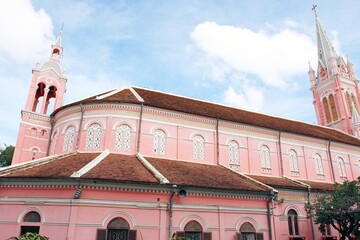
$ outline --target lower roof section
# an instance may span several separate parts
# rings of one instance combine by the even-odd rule
[[[84,153],[76,152],[60,156],[52,156],[41,159],[34,160],[20,165],[13,165],[9,167],[0,169],[0,180],[13,179],[18,181],[22,179],[33,179],[37,181],[53,179],[73,180],[77,179],[88,180],[97,180],[131,184],[144,184],[168,186],[175,185],[200,189],[227,190],[225,191],[268,193],[277,189],[285,189],[305,190],[309,188],[325,191],[332,190],[334,185],[330,183],[305,181],[270,176],[246,175],[236,172],[223,166],[149,157],[137,155],[110,154],[106,151],[102,153]]]

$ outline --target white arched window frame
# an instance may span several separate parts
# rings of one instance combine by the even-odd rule
[[[156,154],[165,155],[166,149],[166,135],[164,131],[160,129],[158,129],[154,131],[153,136],[153,153]]]
[[[69,152],[73,150],[73,146],[75,141],[75,127],[73,126],[69,126],[71,127],[68,127],[65,133],[64,139],[63,152]]]
[[[55,153],[56,146],[58,137],[58,132],[56,132],[53,134],[52,141],[52,145],[50,153],[52,155],[56,154]]]
[[[263,172],[267,173],[271,172],[271,165],[270,150],[266,145],[262,145],[260,148],[261,165],[262,169]]]
[[[314,157],[314,160],[316,172],[319,175],[324,175],[324,173],[322,161],[321,156],[318,154],[317,153]]]
[[[292,175],[298,175],[299,169],[298,165],[298,161],[297,152],[296,154],[295,150],[291,149],[288,153],[289,159],[290,170]]]
[[[101,139],[101,134],[102,130],[101,125],[97,123],[93,123],[88,129],[87,132],[86,145],[86,149],[100,149]]]
[[[195,135],[193,138],[193,158],[196,160],[204,160],[205,158],[205,140],[202,136],[198,135]]]
[[[131,139],[131,128],[126,124],[122,124],[117,128],[116,135],[115,145],[115,149],[120,150],[128,150],[130,149]]]
[[[337,160],[338,166],[339,174],[341,178],[346,178],[346,176],[345,163],[343,159],[339,157]]]

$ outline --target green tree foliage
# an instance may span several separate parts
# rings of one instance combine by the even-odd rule
[[[360,176],[358,180],[350,182],[346,181],[342,184],[335,184],[334,192],[320,197],[312,204],[308,204],[306,207],[307,211],[315,216],[315,223],[319,225],[319,230],[324,231],[327,224],[329,224],[341,234],[340,240],[351,239],[360,239],[360,234],[359,229],[360,225],[360,193],[359,189],[360,185]]]
[[[4,144],[5,146],[5,148],[4,149],[0,149],[0,167],[10,166],[14,152],[15,147],[11,145],[7,146],[9,145]]]

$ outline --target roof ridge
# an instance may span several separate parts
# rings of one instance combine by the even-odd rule
[[[304,186],[308,188],[310,188],[312,187],[308,184],[302,182],[298,180],[294,179],[284,176],[284,178],[296,183]]]
[[[163,175],[149,162],[145,159],[145,157],[138,152],[137,154],[136,152],[136,156],[145,168],[146,167],[160,182],[160,184],[166,184],[171,182]]]
[[[226,166],[221,164],[220,162],[217,166],[219,166],[225,168],[227,170],[233,171],[232,172],[237,174],[244,178],[253,182],[256,184],[266,188],[269,189],[275,193],[278,193],[278,189],[277,191],[276,189],[261,182],[246,175],[242,173],[236,171]]]
[[[96,166],[110,154],[110,151],[107,149],[102,152],[95,158],[84,166],[79,170],[74,172],[70,177],[73,178],[80,178],[80,177],[88,172]]]
[[[111,91],[99,96],[99,95],[94,98],[97,100],[101,100],[111,96],[120,92],[124,90],[130,90],[131,92],[139,102],[144,102],[144,101],[138,93],[133,89],[131,85],[126,85],[124,86],[118,87],[118,88],[112,91]]]

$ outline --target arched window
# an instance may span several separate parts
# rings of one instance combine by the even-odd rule
[[[193,220],[192,220],[185,225],[184,230],[183,232],[179,231],[180,232],[176,232],[176,236],[177,240],[178,238],[182,239],[183,238],[187,238],[193,240],[211,240],[212,238],[212,233],[210,232],[203,232],[203,228],[202,227],[197,221]]]
[[[356,110],[359,112],[358,104],[356,98],[354,94],[352,92],[351,97],[352,101],[355,106]],[[351,106],[350,106],[351,108],[353,107]]]
[[[158,129],[154,131],[153,138],[153,153],[158,154],[164,155],[166,150],[166,135],[164,131],[159,129]]]
[[[52,141],[51,145],[52,143],[51,150],[51,155],[54,155],[55,153],[56,146],[58,135],[58,134],[56,131],[53,135],[51,142]]]
[[[297,172],[299,171],[298,164],[298,159],[297,154],[292,148],[291,151],[290,149],[288,153],[289,159],[290,170],[293,174],[293,172]]]
[[[193,139],[193,158],[196,160],[204,160],[205,156],[205,141],[203,137],[199,135],[195,135]]]
[[[128,150],[130,149],[131,137],[131,130],[129,126],[125,124],[118,126],[116,133],[115,148],[115,149],[120,150]]]
[[[42,129],[41,132],[41,136],[45,136],[47,132],[46,130]]]
[[[334,99],[334,97],[331,93],[331,95],[329,95],[329,99],[330,107],[333,119],[333,121],[334,121],[338,120],[338,116],[336,107]]]
[[[264,145],[260,147],[260,151],[261,163],[262,171],[265,172],[270,172],[271,170],[271,165],[270,152],[269,148],[265,145]]]
[[[75,127],[71,126],[69,127],[68,127],[65,133],[63,149],[63,152],[69,152],[73,150],[73,148],[75,137]]]
[[[39,233],[40,229],[40,225],[41,219],[40,214],[34,211],[29,211],[31,212],[26,213],[24,217],[23,218],[21,229],[21,235],[22,235],[28,232],[35,233]]]
[[[235,141],[230,141],[228,145],[229,147],[229,162],[232,163],[238,164],[239,162],[239,144]]]
[[[299,235],[298,220],[298,216],[296,211],[292,209],[288,211],[288,223],[289,235],[291,236],[295,235]]]
[[[346,96],[348,104],[348,106],[350,114],[352,114],[352,102],[351,97],[349,93],[350,92],[346,92]]]
[[[46,85],[44,83],[40,82],[39,84],[38,82],[37,89],[35,95],[34,101],[32,109],[33,112],[40,112],[41,107],[42,105],[42,101],[44,101],[44,99],[43,99],[46,89]]]
[[[323,106],[325,114],[326,119],[326,123],[330,123],[331,121],[331,117],[329,109],[328,101],[327,98],[323,98],[322,103],[323,101]]]
[[[32,136],[36,136],[37,130],[36,128],[31,128],[31,134]]]
[[[338,166],[339,174],[341,178],[346,178],[346,173],[344,160],[343,159],[339,157],[337,160]]]
[[[95,149],[99,149],[100,148],[101,140],[101,132],[102,130],[100,124],[96,123],[94,123],[88,128],[87,132],[86,145],[86,149],[91,149],[91,148]]]
[[[32,159],[33,161],[36,157],[37,159],[37,154],[39,151],[39,149],[35,147],[31,149],[32,155]]]
[[[314,157],[315,166],[316,172],[317,174],[322,175],[324,174],[322,162],[321,156],[318,154],[317,153]]]
[[[256,231],[254,227],[251,223],[247,222],[243,224],[242,224],[240,228],[240,232],[238,233],[237,234],[237,240],[263,240],[264,238],[263,233],[256,233]]]

